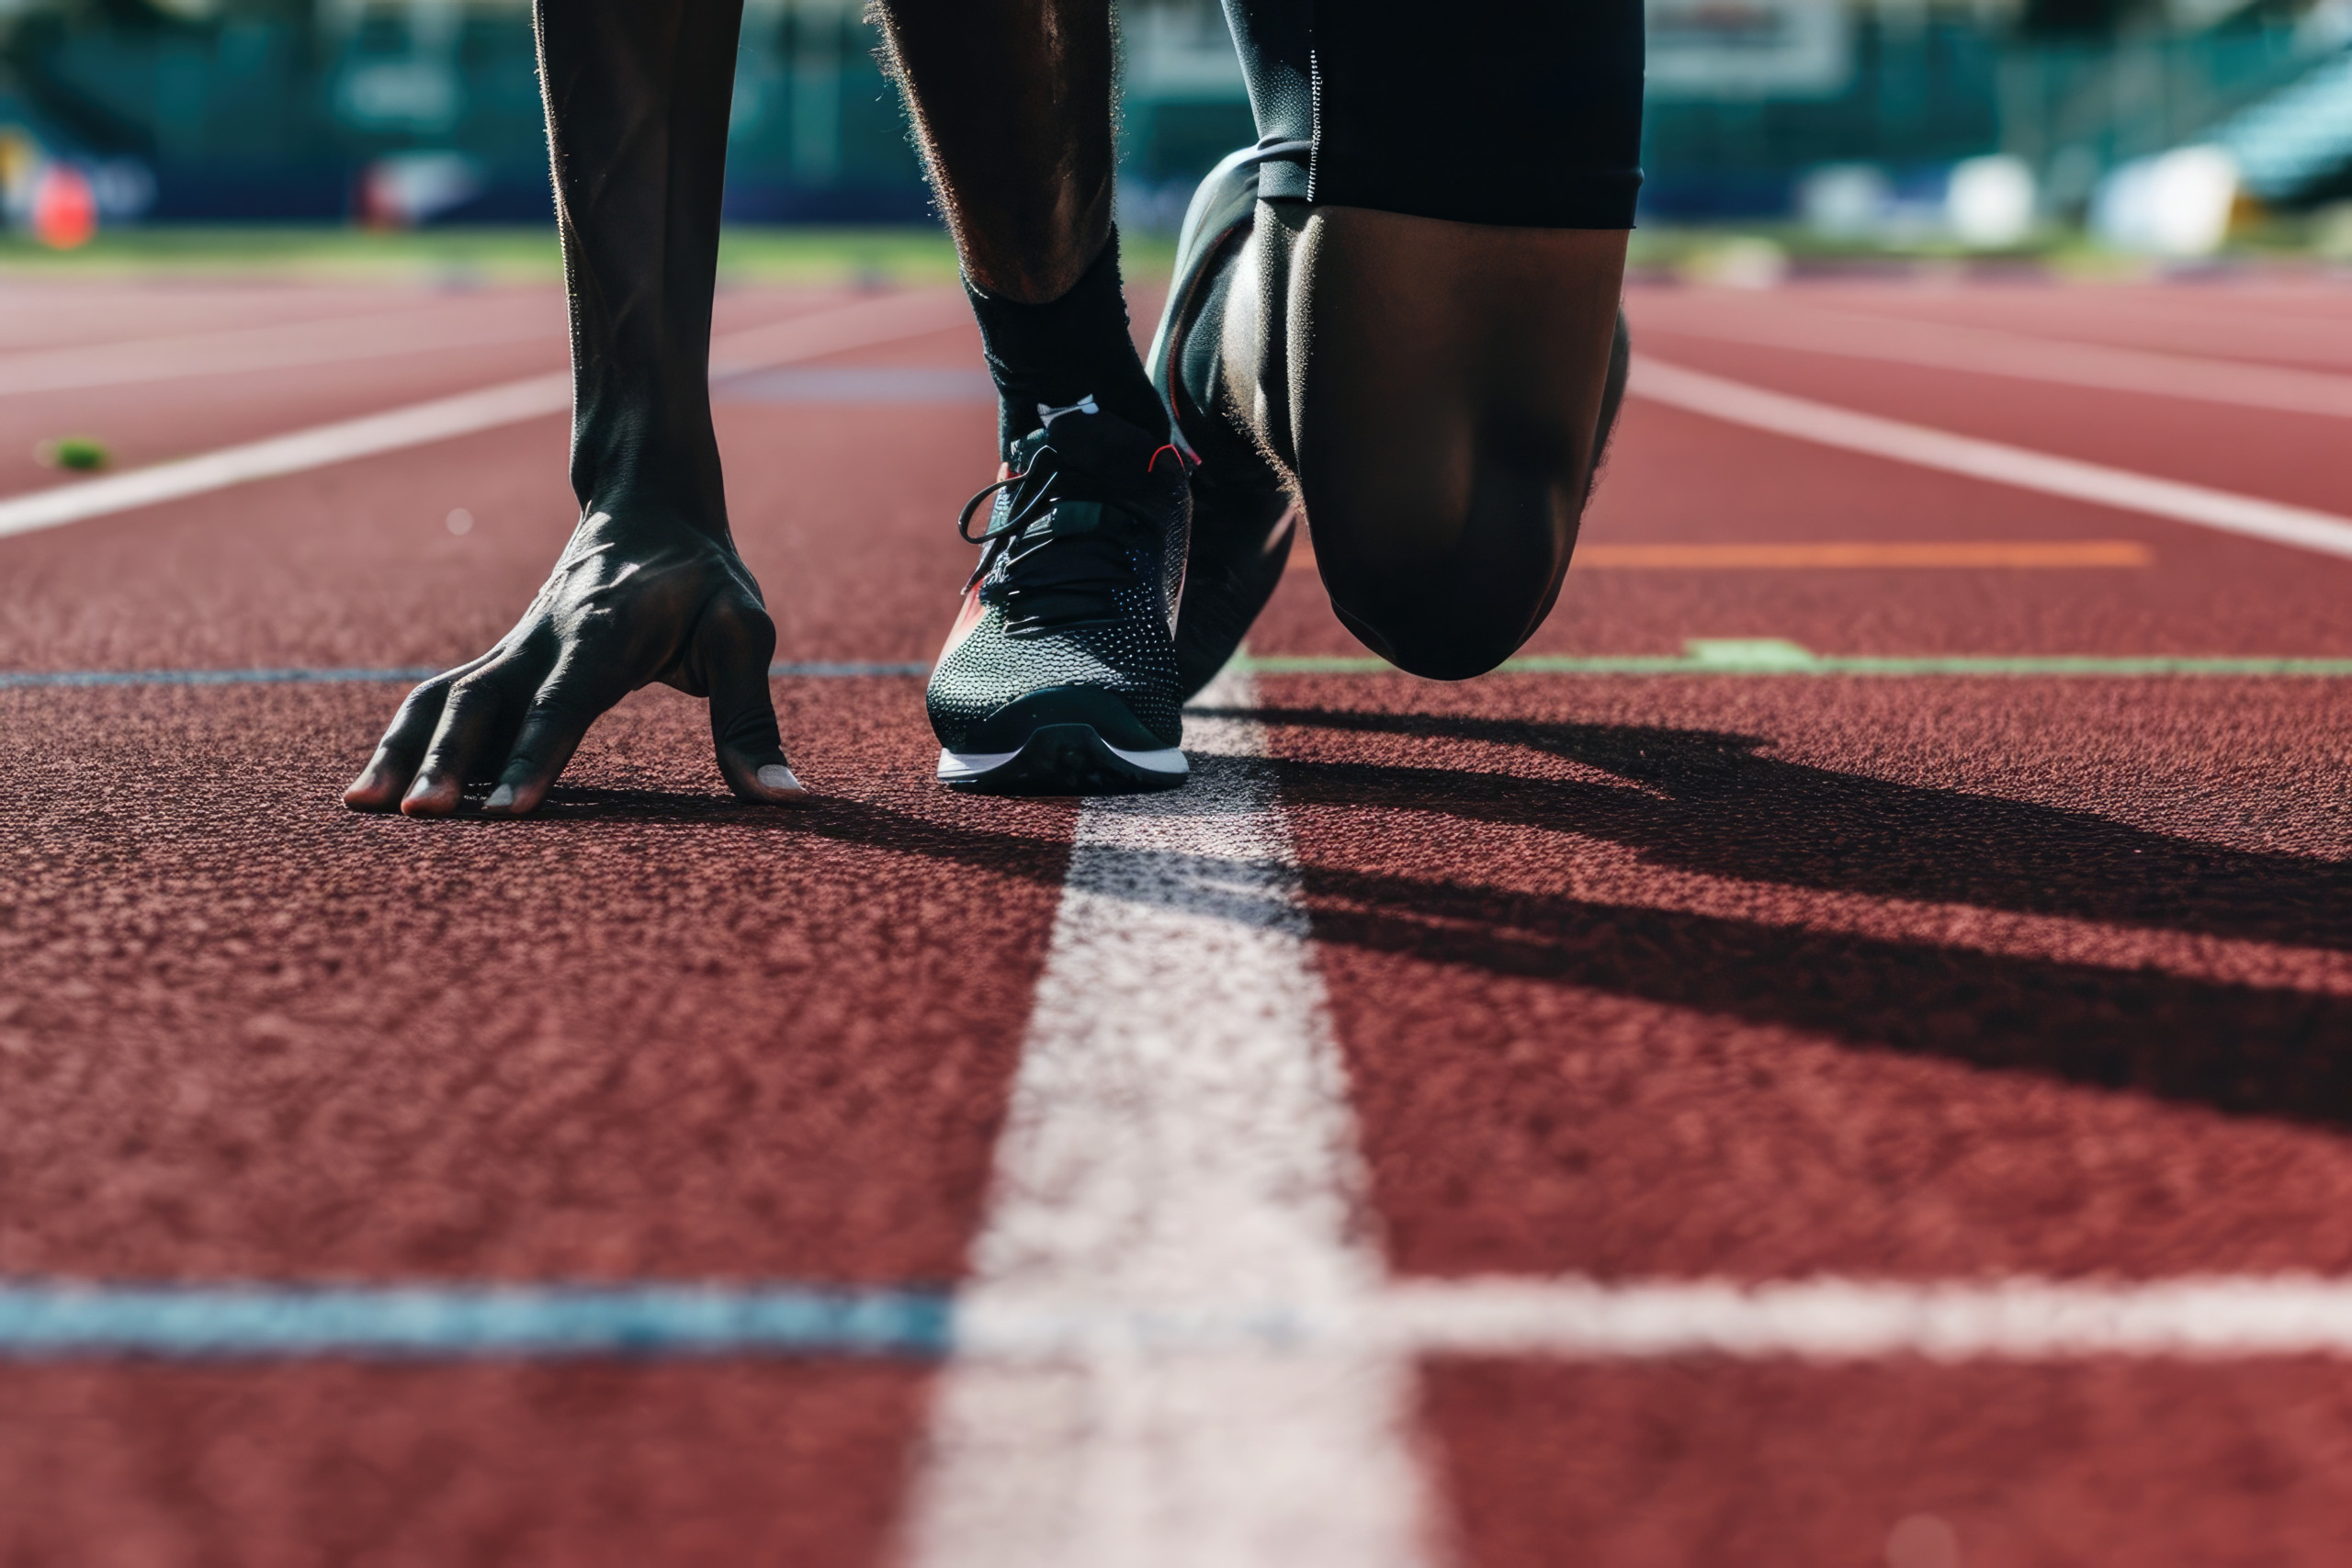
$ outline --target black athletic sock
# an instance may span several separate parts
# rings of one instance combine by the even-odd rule
[[[1039,406],[1066,407],[1091,396],[1100,408],[1156,434],[1167,422],[1132,340],[1119,272],[1117,234],[1114,228],[1102,253],[1066,295],[1045,304],[1030,304],[995,297],[966,280],[966,288],[979,325],[986,359],[1000,393],[1000,436],[1004,447],[1040,426]]]

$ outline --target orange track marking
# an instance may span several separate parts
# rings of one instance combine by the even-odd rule
[[[1692,543],[1642,545],[1586,544],[1576,552],[1573,564],[1581,570],[1758,570],[1896,568],[2018,569],[2076,568],[2143,568],[2153,564],[2153,555],[2146,546],[2132,540],[2061,540],[2053,541],[1835,541],[1791,543]],[[1313,552],[1301,548],[1288,565],[1291,572],[1315,570]]]

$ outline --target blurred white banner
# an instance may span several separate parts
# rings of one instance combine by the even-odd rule
[[[1845,7],[1836,0],[1647,0],[1647,86],[1651,96],[1662,98],[1810,97],[1835,96],[1846,88],[1853,71],[1850,25]]]

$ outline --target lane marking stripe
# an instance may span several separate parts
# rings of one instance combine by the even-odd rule
[[[2352,659],[2164,656],[1941,656],[1899,657],[1815,655],[1800,659],[1687,654],[1680,656],[1522,656],[1506,661],[1495,673],[1523,675],[1786,677],[1790,676],[2128,678],[2342,678],[2352,675]],[[1386,674],[1408,677],[1378,658],[1355,656],[1258,656],[1245,666],[1259,674]]]
[[[47,1281],[0,1284],[0,1358],[297,1359],[314,1356],[530,1359],[605,1356],[946,1355],[1023,1380],[1039,1367],[1159,1359],[1199,1371],[1201,1358],[1464,1355],[1609,1359],[1700,1355],[1842,1361],[1912,1355],[1938,1360],[2352,1356],[2352,1279],[2219,1275],[2125,1282],[1814,1280],[1758,1284],[1709,1280],[1629,1281],[1506,1277],[1402,1280],[1363,1294],[1255,1306],[1204,1301],[1155,1304],[1056,1294],[1049,1302],[982,1287],[958,1300],[941,1291],[709,1283],[596,1285],[115,1285]]]
[[[1667,364],[1645,355],[1634,356],[1628,388],[1634,395],[1732,423],[1863,455],[2344,558],[2352,558],[2352,520],[2313,510],[2037,452],[1847,410]]]
[[[295,1357],[333,1354],[441,1357],[526,1357],[633,1354],[811,1353],[938,1355],[950,1341],[951,1306],[944,1294],[910,1291],[832,1291],[794,1287],[630,1286],[105,1287],[58,1283],[0,1285],[0,1354],[21,1357],[125,1353],[173,1357]]]
[[[2153,564],[2154,555],[2144,544],[2128,540],[1961,541],[1938,542],[1840,541],[1780,543],[1580,544],[1575,551],[1571,569],[1577,571],[1637,570],[1995,569],[2141,568]],[[1318,570],[1311,550],[1295,550],[1285,572],[1311,573]]]
[[[2352,418],[2352,376],[2030,335],[1992,329],[1822,310],[1775,299],[1772,321],[1700,319],[1681,310],[1644,324],[1659,333],[1797,350],[1815,354],[2327,417]]]
[[[1351,1314],[1378,1290],[1382,1264],[1365,1214],[1346,1085],[1298,893],[1298,872],[1257,724],[1228,716],[1255,703],[1248,677],[1227,671],[1186,720],[1192,781],[1178,793],[1086,800],[996,1159],[989,1203],[957,1308],[957,1356],[940,1375],[901,1559],[912,1568],[1419,1568],[1429,1562],[1424,1482],[1409,1438],[1411,1367],[1393,1347],[1345,1336],[1308,1344],[1224,1332],[1136,1340],[1119,1325],[1221,1322],[1257,1301],[1302,1304],[1309,1314]]]
[[[2138,1283],[2065,1283],[2023,1279],[1995,1282],[1871,1282],[1831,1279],[1751,1286],[1715,1281],[1602,1284],[1588,1280],[1487,1280],[1398,1284],[1387,1292],[1378,1330],[1430,1353],[1623,1358],[1702,1354],[1840,1359],[1916,1355],[1937,1360],[2066,1359],[2093,1356],[2218,1358],[2283,1355],[2352,1355],[2352,1280],[2282,1276],[2182,1278]]]
[[[2154,556],[2144,544],[2127,540],[2067,541],[1850,542],[1727,544],[1585,545],[1575,552],[1573,566],[1584,570],[2013,569],[2145,568]]]
[[[570,374],[550,373],[94,479],[67,484],[0,502],[0,537],[49,528],[569,412],[571,400]],[[712,375],[717,378],[943,331],[968,319],[964,300],[942,290],[864,301],[727,335],[712,344]]]

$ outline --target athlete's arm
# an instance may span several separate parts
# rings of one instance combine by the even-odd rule
[[[741,0],[541,0],[537,17],[572,329],[575,396],[571,476],[582,519],[547,582],[514,629],[481,658],[426,682],[410,694],[345,799],[352,807],[438,817],[457,810],[468,784],[494,784],[484,811],[520,816],[538,806],[592,723],[630,690],[659,681],[709,700],[718,765],[730,788],[747,800],[786,804],[808,798],[786,763],[766,680],[776,632],[729,535],[707,386],[707,358],[726,130]]]

